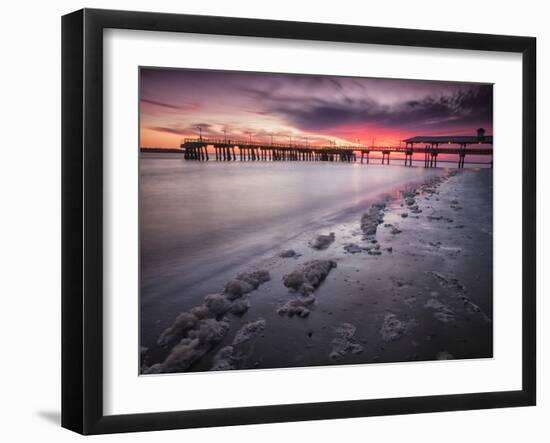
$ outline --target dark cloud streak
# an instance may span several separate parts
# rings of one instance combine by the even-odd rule
[[[450,123],[454,126],[475,125],[492,121],[493,105],[493,94],[491,85],[476,85],[465,89],[460,89],[448,95],[427,96],[419,100],[410,100],[393,106],[383,105],[372,99],[365,98],[355,99],[345,96],[343,100],[303,100],[299,102],[290,101],[283,97],[272,96],[270,101],[271,111],[284,117],[302,129],[312,131],[328,130],[334,127],[359,124],[377,124],[389,127],[423,127],[443,122]]]
[[[198,104],[194,103],[187,103],[183,105],[175,105],[155,100],[141,98],[140,101],[146,103],[157,106],[173,110],[177,110],[184,111],[196,109],[199,107]]]

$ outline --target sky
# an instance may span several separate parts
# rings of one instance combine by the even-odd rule
[[[224,138],[224,131],[229,139],[249,139],[266,142],[272,140],[277,143],[328,144],[378,146],[399,146],[401,140],[418,135],[476,135],[476,128],[483,127],[488,135],[493,134],[493,86],[487,84],[351,77],[176,69],[140,68],[140,142],[142,147],[179,147],[184,138],[197,137],[201,128],[203,137]]]

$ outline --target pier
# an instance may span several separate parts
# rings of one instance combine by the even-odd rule
[[[493,147],[483,147],[473,148],[472,145],[492,145],[492,136],[486,136],[484,130],[479,128],[476,136],[417,136],[403,140],[404,146],[389,146],[333,145],[327,146],[319,145],[284,143],[267,143],[251,140],[240,140],[205,138],[204,137],[184,139],[180,147],[185,159],[190,160],[209,161],[213,152],[213,159],[220,161],[234,161],[238,159],[242,161],[329,161],[371,163],[372,159],[370,153],[376,153],[381,155],[381,164],[390,164],[390,155],[399,154],[404,157],[404,166],[412,166],[413,155],[417,154],[424,157],[424,167],[429,168],[437,167],[438,154],[452,154],[457,156],[458,167],[463,169],[466,156],[470,155],[483,156],[490,156],[492,166]]]

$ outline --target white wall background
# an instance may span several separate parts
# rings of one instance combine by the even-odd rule
[[[548,179],[542,179],[543,169],[550,175],[550,166],[542,151],[545,123],[550,120],[550,95],[542,80],[550,75],[550,32],[544,2],[533,0],[494,3],[466,0],[449,3],[433,0],[360,2],[349,0],[334,2],[284,0],[270,1],[247,0],[184,2],[130,0],[23,2],[5,2],[2,9],[0,67],[0,294],[2,298],[0,324],[1,361],[0,378],[0,438],[7,442],[36,441],[70,442],[85,438],[59,428],[60,400],[60,15],[82,7],[128,9],[382,26],[526,35],[538,37],[538,75],[539,227],[550,220]],[[550,327],[543,314],[550,305],[543,295],[550,287],[550,280],[539,278],[539,403],[538,407],[328,421],[120,435],[95,437],[94,441],[170,442],[190,440],[236,442],[260,441],[264,443],[303,439],[326,442],[342,439],[391,442],[400,440],[429,442],[500,441],[546,442],[550,437],[550,383],[547,378],[550,368]],[[550,263],[549,236],[541,232],[539,236],[539,277]]]

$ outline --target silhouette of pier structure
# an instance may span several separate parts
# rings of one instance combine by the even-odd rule
[[[485,135],[485,130],[479,127],[475,136],[417,136],[403,140],[411,158],[413,153],[419,152],[418,148],[414,148],[414,144],[424,144],[425,146],[423,150],[425,167],[437,167],[437,160],[438,154],[454,154],[458,155],[458,168],[464,168],[466,154],[481,155],[490,155],[492,164],[493,147],[492,149],[493,139],[493,135]],[[491,145],[491,148],[468,148],[468,146],[481,144],[486,145]],[[458,145],[458,148],[440,147],[440,145]],[[407,156],[405,162],[407,165]]]
[[[472,148],[471,145],[492,145],[492,136],[486,136],[484,130],[479,128],[476,136],[417,136],[403,140],[404,146],[389,146],[333,145],[327,146],[319,145],[288,143],[267,143],[251,140],[238,140],[205,138],[201,137],[185,139],[181,145],[185,160],[195,160],[208,161],[211,157],[209,150],[214,152],[213,159],[220,161],[234,161],[238,159],[242,161],[326,161],[357,162],[369,164],[371,160],[370,153],[376,153],[381,154],[381,163],[390,165],[390,154],[399,154],[404,155],[404,166],[412,166],[413,154],[419,154],[424,156],[424,166],[428,168],[437,167],[438,154],[453,154],[458,156],[458,168],[464,168],[466,155],[491,156],[492,165],[493,147],[485,147]]]

